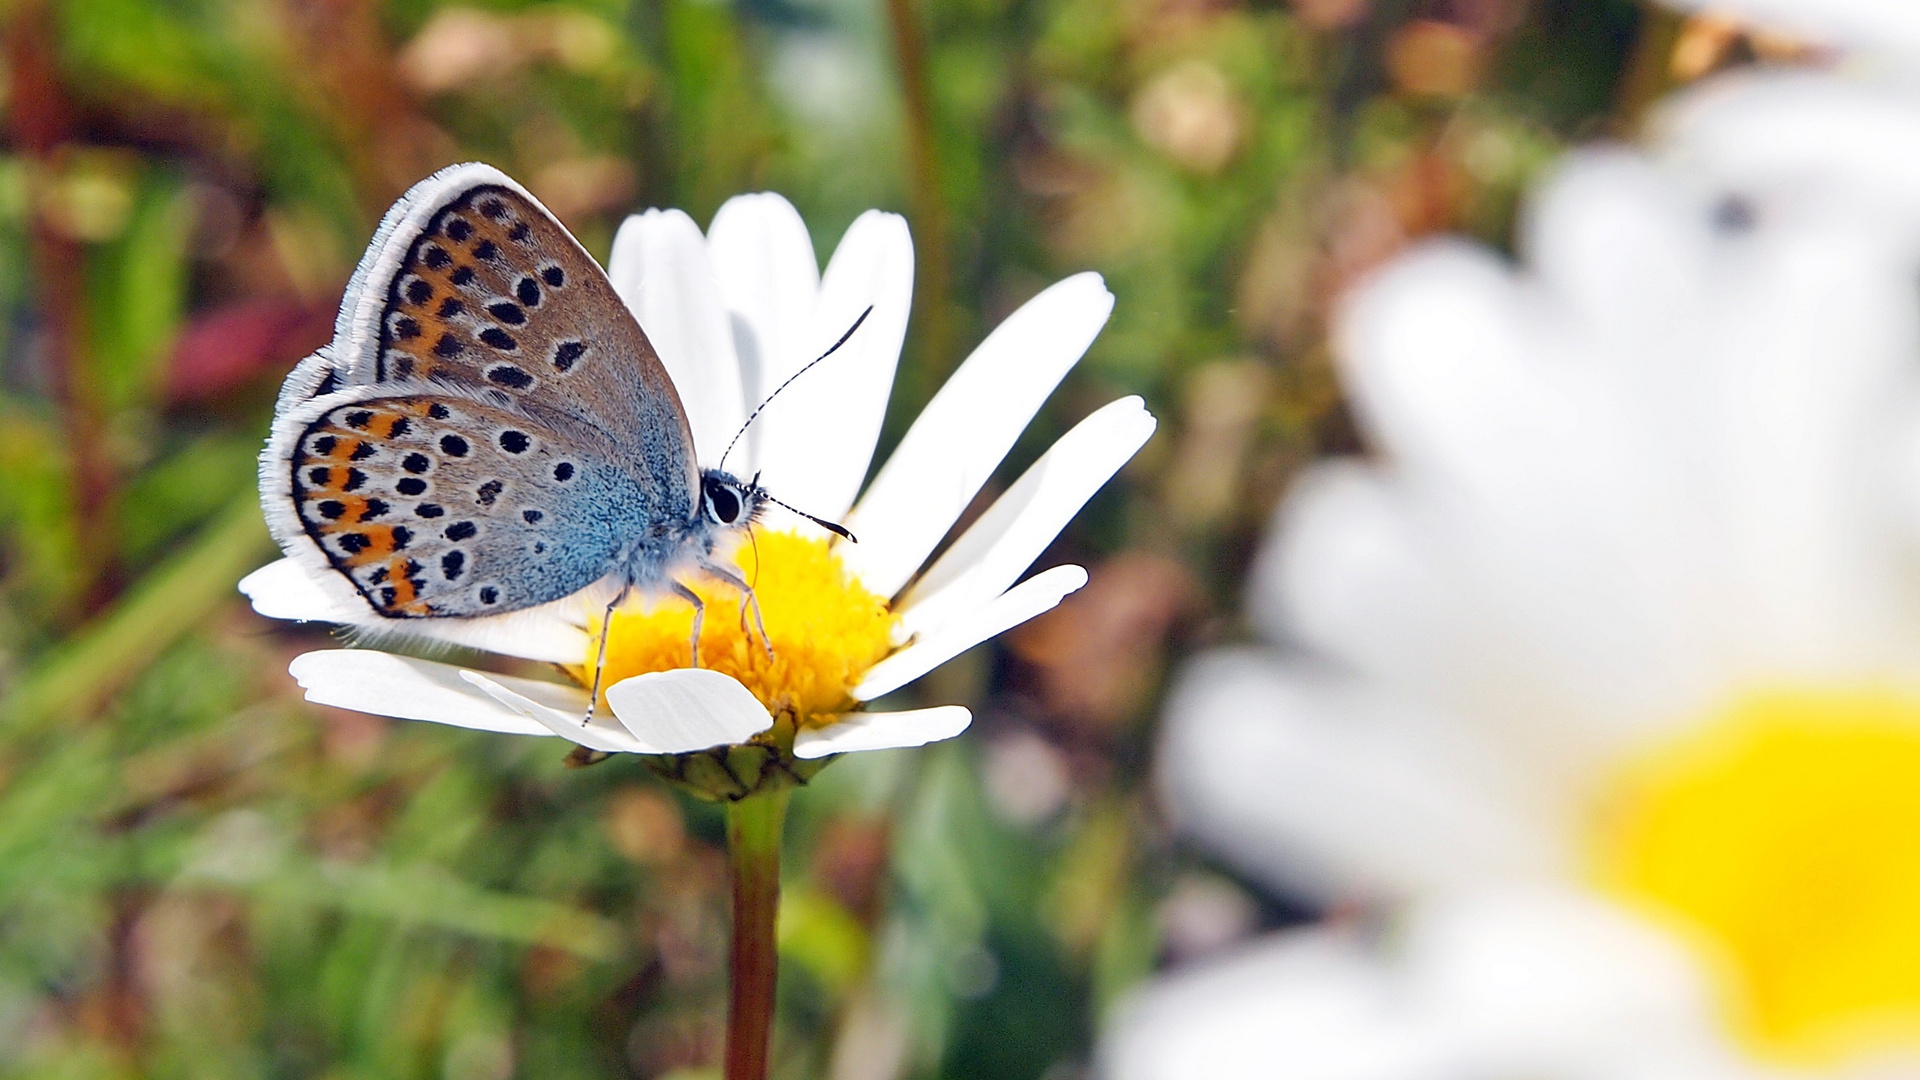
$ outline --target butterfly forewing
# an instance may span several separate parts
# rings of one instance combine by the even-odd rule
[[[371,383],[420,379],[504,392],[515,399],[533,401],[591,423],[633,446],[645,439],[651,456],[673,459],[649,462],[648,468],[697,479],[688,426],[679,399],[657,355],[599,266],[546,211],[492,170],[467,165],[451,171],[454,180],[431,189],[407,220],[419,225],[385,237],[383,257],[370,257],[371,266],[390,267],[384,278],[363,283],[383,304],[359,332],[372,359]]]
[[[515,404],[486,404],[466,397],[420,393],[339,403],[305,422],[293,446],[291,495],[301,528],[378,613],[393,618],[471,617],[518,610],[570,595],[605,575],[635,506],[645,504],[630,475],[612,460],[617,450],[605,437],[566,430]]]

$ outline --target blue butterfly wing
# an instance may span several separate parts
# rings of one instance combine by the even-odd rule
[[[389,211],[349,287],[332,343],[299,365],[284,385],[262,468],[263,497],[277,540],[298,555],[309,540],[380,614],[391,618],[473,617],[519,610],[569,595],[624,566],[620,554],[638,544],[663,557],[698,518],[698,471],[685,412],[659,358],[598,265],[537,201],[498,171],[479,164],[446,169],[413,188]]]
[[[524,609],[571,595],[610,572],[648,502],[608,439],[555,427],[556,416],[518,405],[426,392],[390,396],[343,392],[307,404],[289,413],[286,490],[300,529],[379,614],[392,618],[476,617]]]

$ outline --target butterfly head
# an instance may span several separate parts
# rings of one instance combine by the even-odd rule
[[[702,514],[716,528],[743,528],[758,520],[769,504],[780,506],[849,541],[855,540],[852,534],[843,526],[797,509],[776,498],[759,485],[757,473],[752,480],[742,481],[720,469],[707,469],[702,472],[701,483]]]
[[[764,510],[768,500],[765,491],[754,482],[744,482],[716,468],[703,471],[701,482],[702,513],[709,522],[720,528],[744,527],[757,519]]]

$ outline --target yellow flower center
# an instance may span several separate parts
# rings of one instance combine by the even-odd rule
[[[889,652],[896,618],[885,601],[858,584],[825,542],[790,532],[761,531],[733,552],[742,577],[754,588],[767,637],[764,643],[750,607],[741,618],[745,598],[729,584],[704,579],[688,582],[706,606],[699,646],[699,665],[735,677],[776,715],[788,714],[802,727],[828,723],[852,706],[851,691],[865,671]],[[670,595],[651,603],[630,605],[613,613],[601,688],[636,675],[690,666],[694,608],[684,600]],[[590,684],[594,657],[591,651],[574,676]],[[597,646],[599,625],[590,626],[590,638]]]
[[[1597,868],[1604,885],[1674,925],[1702,949],[1725,986],[1735,1027],[1758,1052],[1787,1063],[1830,1066],[1868,1053],[1920,1052],[1920,697],[1888,689],[1761,693],[1742,698],[1714,722],[1631,764],[1606,803],[1598,835]]]

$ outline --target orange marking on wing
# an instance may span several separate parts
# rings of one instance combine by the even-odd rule
[[[377,562],[393,554],[395,549],[392,526],[376,525],[363,527],[351,531],[356,531],[368,540],[368,545],[347,559],[347,565],[356,568]]]
[[[341,518],[341,523],[358,523],[363,519],[368,509],[368,500],[363,496],[341,494],[337,498],[346,508]]]
[[[388,565],[388,579],[386,583],[395,589],[395,601],[388,607],[403,607],[414,602],[417,598],[418,594],[413,582],[407,575],[408,562],[412,561],[403,556],[392,559]]]

